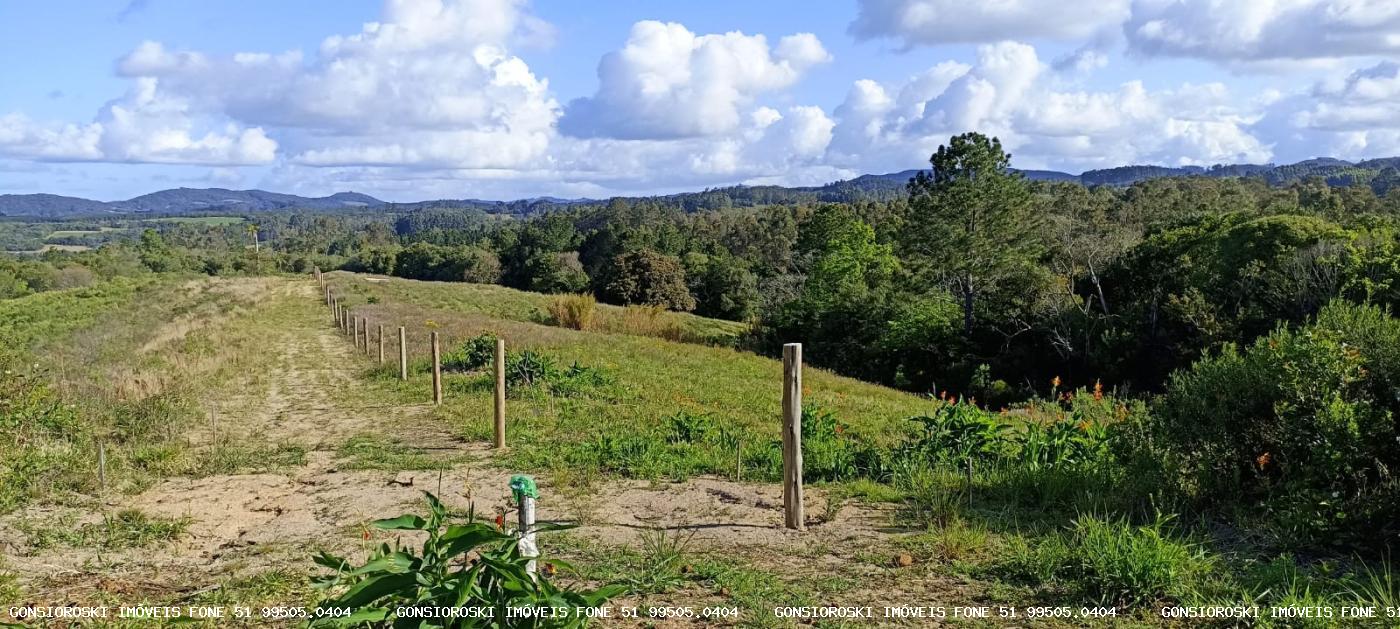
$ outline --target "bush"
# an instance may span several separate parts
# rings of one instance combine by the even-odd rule
[[[650,250],[644,249],[615,256],[604,270],[604,277],[599,294],[607,300],[622,304],[642,304],[683,311],[695,310],[696,302],[687,285],[685,269],[677,258]]]
[[[991,414],[967,402],[954,402],[939,405],[932,414],[910,418],[922,425],[922,431],[903,445],[897,455],[931,462],[948,463],[963,467],[975,461],[999,461],[1007,454],[1012,444],[1007,435],[1010,426],[999,421]]]
[[[562,295],[554,298],[549,305],[549,313],[552,323],[557,326],[578,330],[588,330],[592,328],[596,311],[596,300],[592,295],[576,294],[574,295]]]
[[[448,352],[442,357],[442,370],[452,372],[468,372],[483,368],[491,364],[494,358],[495,347],[497,339],[496,334],[486,333],[468,340],[456,349]]]
[[[573,590],[557,587],[541,571],[532,578],[525,570],[530,559],[520,556],[516,536],[477,520],[470,511],[464,521],[455,524],[447,509],[432,493],[424,492],[431,511],[427,518],[409,514],[372,523],[379,530],[425,532],[427,536],[420,553],[404,546],[383,544],[363,566],[353,567],[347,560],[322,552],[314,558],[316,563],[335,572],[314,580],[319,589],[341,591],[320,601],[320,609],[350,608],[350,617],[332,615],[312,622],[312,626],[343,626],[365,624],[376,626],[399,626],[411,620],[395,618],[396,607],[491,607],[499,620],[508,618],[507,607],[597,607],[626,589],[619,586],[607,586],[594,590]],[[528,626],[577,627],[588,624],[585,616],[575,614]],[[441,627],[475,626],[474,619],[445,619]],[[545,532],[568,527],[537,525],[536,530]]]
[[[1162,463],[1179,493],[1202,507],[1254,516],[1289,544],[1312,545],[1338,542],[1378,546],[1395,543],[1400,532],[1400,482],[1393,471],[1400,468],[1396,421],[1400,398],[1400,323],[1380,308],[1339,303],[1326,306],[1313,323],[1295,331],[1281,328],[1242,351],[1230,346],[1172,377],[1168,393],[1156,405],[1155,438],[1163,448]]]

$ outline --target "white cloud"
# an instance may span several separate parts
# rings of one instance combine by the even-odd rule
[[[105,104],[93,122],[84,125],[39,123],[19,114],[0,116],[0,155],[50,161],[101,161],[139,163],[170,163],[228,165],[266,164],[275,158],[277,144],[259,127],[245,127],[229,121],[214,125],[197,119],[184,101],[160,95],[155,78],[136,81],[128,95]]]
[[[1134,0],[1131,16],[1124,25],[1124,33],[1132,50],[1151,55],[1191,57],[1230,62],[1254,62],[1285,59],[1318,59],[1400,53],[1400,3],[1393,0],[1261,0],[1239,1],[1205,0]]]
[[[739,33],[697,35],[680,24],[645,21],[635,24],[623,49],[606,54],[598,66],[599,88],[594,96],[571,101],[560,124],[562,132],[579,137],[607,137],[627,139],[657,139],[714,136],[735,132],[741,126],[744,111],[758,95],[792,86],[812,67],[830,60],[830,56],[816,37],[805,32],[785,37],[772,49],[764,36]]]
[[[545,80],[537,78],[522,59],[508,53],[507,46],[520,37],[536,37],[549,26],[524,13],[519,0],[391,0],[385,4],[382,21],[365,24],[359,34],[327,37],[310,63],[297,50],[278,54],[244,53],[217,58],[197,52],[173,52],[154,42],[144,43],[119,62],[119,72],[138,80],[158,79],[161,92],[240,121],[283,129],[293,161],[316,165],[373,164],[423,165],[471,168],[512,168],[544,157],[559,111]]]
[[[1080,2],[1059,0],[991,0],[979,2],[960,0],[860,0],[858,16],[848,29],[857,39],[891,38],[901,40],[904,46],[989,42],[1010,39],[1041,39],[1070,40],[1086,38],[1105,28],[1119,25],[1128,16],[1128,0],[1104,0]]]
[[[1251,133],[1249,127],[1260,115],[1256,108],[1233,105],[1233,98],[1222,84],[1184,85],[1174,90],[1150,92],[1138,81],[1127,82],[1114,91],[1067,91],[1057,88],[1032,47],[1010,41],[980,47],[974,66],[940,65],[900,86],[900,103],[889,97],[889,88],[870,81],[858,81],[839,108],[830,158],[836,163],[857,164],[877,170],[899,170],[924,161],[937,145],[953,135],[972,130],[999,136],[1013,153],[1017,166],[1083,169],[1138,163],[1207,164],[1229,161],[1267,161],[1270,148]]]
[[[72,161],[100,159],[102,153],[98,145],[102,134],[101,124],[78,125],[74,124],[47,125],[36,122],[21,114],[11,113],[0,117],[0,155],[39,160]]]
[[[1285,161],[1321,156],[1336,156],[1358,158],[1393,156],[1400,153],[1400,63],[1382,62],[1373,66],[1356,71],[1347,76],[1324,80],[1308,91],[1266,101],[1266,114],[1255,126],[1257,132],[1271,138],[1276,143],[1276,151]]]

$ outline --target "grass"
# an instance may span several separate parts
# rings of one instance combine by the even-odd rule
[[[549,324],[555,320],[550,313],[558,297],[486,284],[431,282],[339,272],[326,274],[335,289],[356,305],[374,301],[467,315],[479,315],[501,320]],[[686,313],[668,312],[652,314],[635,307],[631,309],[598,303],[586,327],[615,331],[620,334],[666,334],[676,339],[705,344],[732,345],[747,328],[746,324],[702,317]],[[573,322],[566,319],[559,323],[569,328]]]
[[[193,224],[214,227],[226,226],[239,224],[244,222],[244,219],[240,217],[216,216],[208,216],[206,217],[171,217],[146,219],[142,222],[185,224]]]
[[[353,470],[374,470],[407,471],[434,470],[449,468],[466,460],[466,456],[456,455],[436,455],[424,449],[406,445],[396,439],[382,435],[367,433],[351,437],[337,452],[343,460],[339,466],[344,469]]]
[[[89,547],[111,550],[147,547],[174,540],[184,534],[189,524],[188,519],[175,519],[152,516],[135,509],[125,509],[112,514],[104,514],[102,521],[77,525],[72,513],[48,523],[22,522],[18,526],[31,550],[39,550],[60,547]]]
[[[41,419],[10,424],[0,420],[0,443],[26,443],[19,456],[0,458],[0,513],[30,501],[98,492],[97,444],[105,444],[108,489],[117,493],[139,491],[162,477],[266,470],[303,461],[304,451],[282,446],[271,451],[240,441],[235,434],[197,444],[186,438],[187,431],[205,428],[208,415],[198,402],[233,386],[247,390],[261,374],[258,365],[264,324],[297,315],[283,302],[256,304],[257,280],[226,280],[153,275],[136,278],[119,278],[84,288],[46,292],[0,302],[0,336],[9,355],[0,357],[6,372],[0,381],[26,401],[22,416]]]

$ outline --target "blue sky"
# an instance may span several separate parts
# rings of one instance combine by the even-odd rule
[[[1269,0],[1237,4],[1204,0],[1109,0],[1075,5],[1052,0],[854,0],[846,2],[517,1],[513,0],[94,1],[54,0],[0,4],[0,57],[6,59],[0,105],[0,193],[48,192],[111,200],[173,186],[259,188],[313,195],[351,189],[394,200],[452,197],[502,198],[662,193],[736,183],[816,184],[857,175],[918,167],[947,136],[972,129],[1000,136],[1018,166],[1071,171],[1134,163],[1288,162],[1323,155],[1354,159],[1400,154],[1400,0]]]

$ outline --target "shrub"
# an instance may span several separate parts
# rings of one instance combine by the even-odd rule
[[[363,566],[353,567],[347,560],[322,552],[314,558],[316,563],[335,572],[314,580],[319,589],[341,591],[320,601],[320,609],[349,608],[349,617],[325,617],[312,622],[312,626],[344,626],[358,624],[389,627],[411,622],[394,616],[396,607],[492,607],[497,619],[507,619],[507,607],[597,607],[626,589],[619,586],[605,586],[596,590],[573,590],[557,587],[542,572],[532,578],[525,570],[530,559],[521,556],[515,536],[486,523],[475,521],[474,512],[468,512],[464,521],[455,524],[446,507],[432,493],[424,492],[431,511],[427,518],[409,514],[372,523],[379,530],[425,532],[427,537],[418,553],[405,546],[382,544]],[[588,624],[585,616],[573,614],[531,626],[578,627]],[[442,627],[474,626],[474,619],[443,619]],[[568,527],[538,525],[536,530],[545,532]]]
[[[916,458],[932,462],[941,462],[964,466],[975,461],[998,461],[1006,455],[1011,444],[1007,435],[1010,426],[997,420],[995,416],[969,403],[963,402],[939,404],[933,414],[914,417],[910,419],[921,424],[922,430],[902,446],[897,456]]]
[[[678,258],[647,249],[643,249],[615,256],[604,269],[599,295],[614,303],[651,305],[669,309],[688,311],[696,309],[696,302],[687,285],[685,270]]]
[[[551,357],[528,350],[508,353],[506,360],[506,381],[508,387],[522,386],[530,386],[547,382],[558,379],[561,373],[557,365]]]
[[[466,341],[456,349],[448,352],[442,357],[442,369],[451,372],[466,372],[484,368],[493,362],[497,336],[491,333],[484,333]]]
[[[549,305],[549,313],[551,321],[555,325],[576,330],[588,330],[592,328],[596,311],[596,299],[590,295],[580,294],[556,296]]]
[[[1168,393],[1156,404],[1155,438],[1163,448],[1162,461],[1179,493],[1201,506],[1253,515],[1288,543],[1307,545],[1338,542],[1378,545],[1395,542],[1400,532],[1400,481],[1393,471],[1400,468],[1395,417],[1400,408],[1400,323],[1380,308],[1339,303],[1326,306],[1313,323],[1295,331],[1281,328],[1242,351],[1230,346],[1172,377]]]

